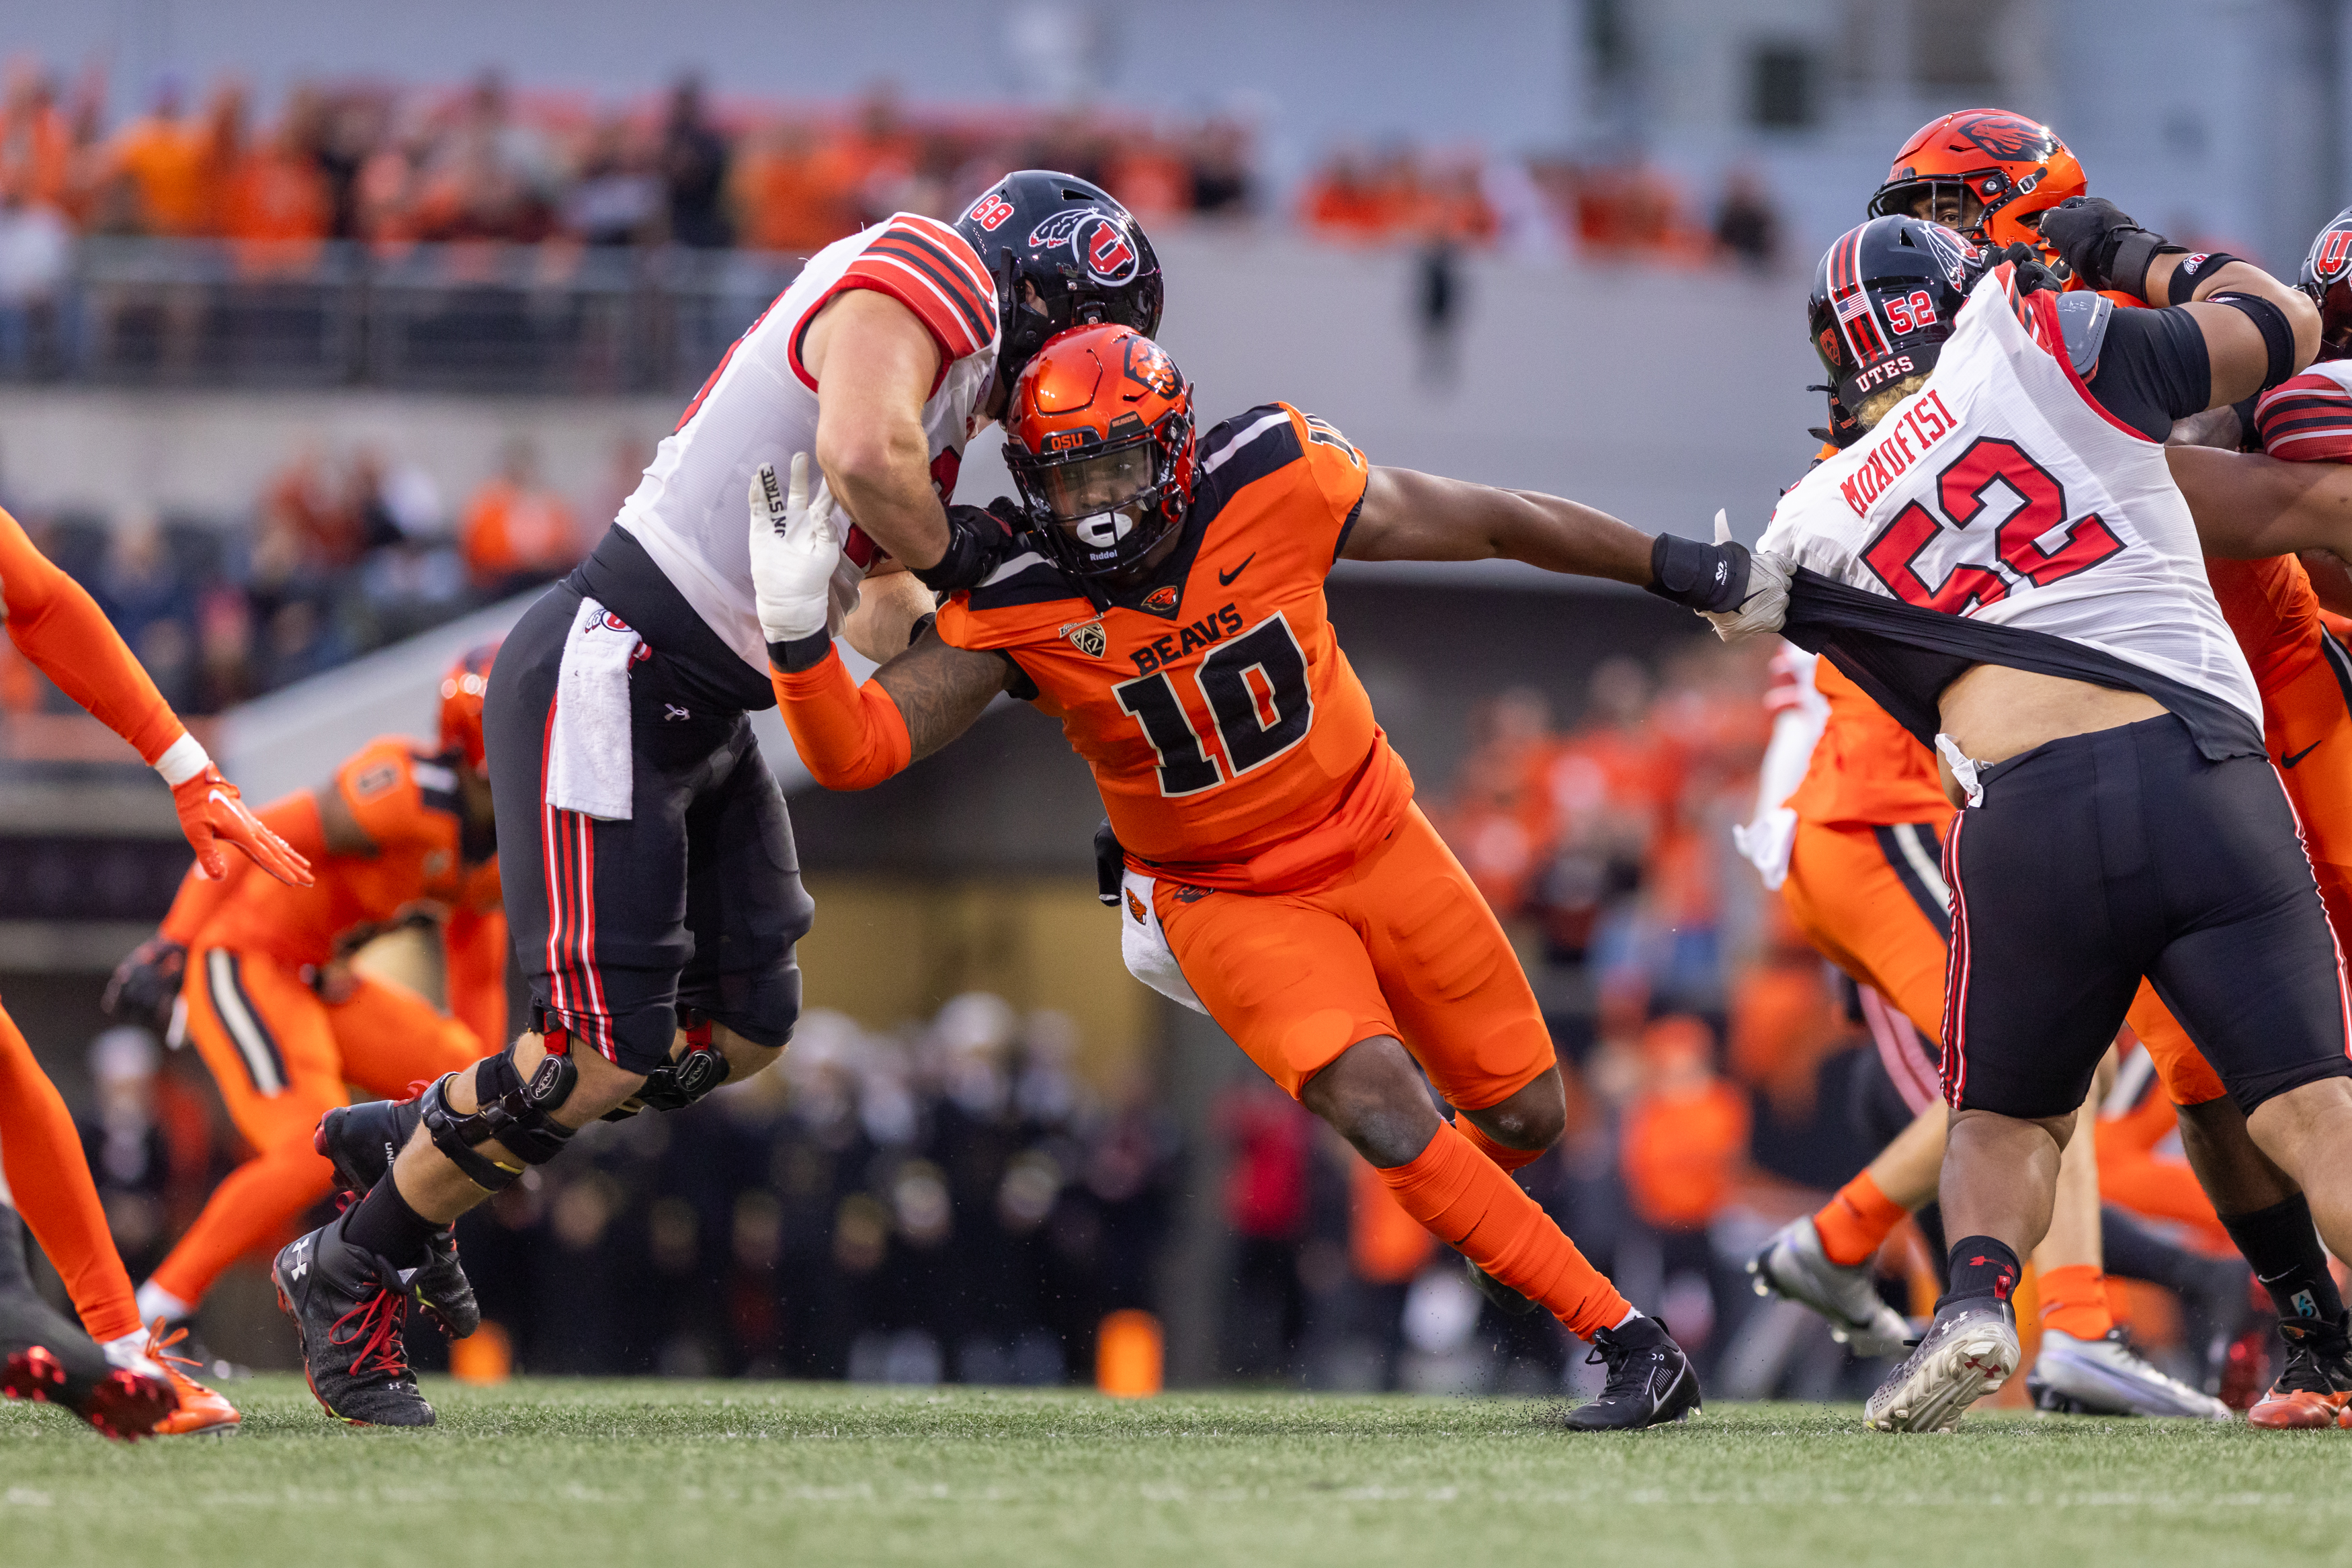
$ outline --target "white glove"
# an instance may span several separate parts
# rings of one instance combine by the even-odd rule
[[[813,499],[808,487],[809,455],[796,453],[791,460],[789,489],[779,486],[773,465],[762,465],[749,486],[750,549],[758,614],[764,638],[772,644],[795,642],[832,630],[834,575],[841,559],[841,538],[833,522],[833,499],[821,478]]]
[[[1747,592],[1738,608],[1728,612],[1701,612],[1725,643],[1736,643],[1759,632],[1779,632],[1784,622],[1788,606],[1790,574],[1796,563],[1790,557],[1759,550],[1750,552]],[[1722,544],[1732,540],[1726,510],[1717,510],[1714,543]]]

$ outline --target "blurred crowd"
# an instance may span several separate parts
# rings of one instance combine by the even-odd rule
[[[1172,1124],[1137,1091],[1107,1099],[1072,1071],[1073,1029],[1058,1013],[1020,1014],[993,994],[955,998],[927,1024],[879,1033],[823,1009],[805,1015],[781,1068],[719,1090],[690,1110],[584,1128],[564,1161],[535,1173],[460,1224],[461,1249],[489,1326],[484,1346],[512,1367],[544,1373],[797,1376],[911,1383],[1050,1384],[1091,1378],[1095,1330],[1111,1311],[1153,1307],[1181,1150]],[[134,1277],[144,1277],[238,1154],[196,1065],[162,1052],[145,1030],[118,1028],[100,1036],[89,1051],[96,1096],[83,1134],[119,1245]],[[438,1335],[422,1329],[410,1341],[420,1358],[438,1359]]]
[[[263,694],[563,574],[583,557],[638,479],[651,451],[635,438],[614,435],[585,493],[565,494],[547,480],[535,443],[520,435],[502,444],[496,468],[467,494],[446,497],[426,471],[365,443],[339,451],[320,442],[302,445],[268,483],[241,527],[136,509],[113,517],[50,517],[28,508],[12,508],[47,554],[89,591],[179,712],[202,716]],[[78,710],[5,642],[0,640],[0,712],[72,714]]]
[[[887,85],[844,107],[713,101],[690,75],[656,99],[613,106],[576,93],[514,89],[495,71],[455,89],[370,82],[297,83],[269,122],[259,122],[242,83],[226,78],[195,98],[175,78],[158,83],[143,114],[110,125],[106,80],[93,71],[65,86],[35,62],[12,64],[0,104],[0,198],[69,232],[233,240],[258,263],[332,238],[392,247],[410,242],[485,240],[812,250],[900,208],[947,214],[1007,167],[1054,166],[1098,180],[1146,220],[1245,211],[1254,194],[1249,138],[1240,123],[1218,117],[1166,123],[1082,113],[910,114]]]

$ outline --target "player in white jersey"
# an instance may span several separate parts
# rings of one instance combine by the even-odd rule
[[[1832,380],[1832,421],[1845,448],[1782,497],[1757,559],[1791,576],[1784,630],[1797,643],[1824,652],[1938,756],[1958,816],[1946,837],[1943,876],[1954,894],[1943,1083],[1953,1114],[1940,1195],[1952,1245],[1949,1291],[1927,1335],[1870,1400],[1869,1420],[1885,1429],[1942,1429],[2016,1370],[2019,1349],[2008,1293],[2049,1221],[2059,1157],[2093,1072],[2145,975],[2190,1030],[2245,1113],[2256,1145],[2304,1186],[2330,1244],[2352,1245],[2352,1179],[2329,1145],[2352,1137],[2352,1063],[2344,971],[2284,796],[2263,751],[2259,696],[2204,578],[2197,524],[2167,467],[2161,440],[2175,420],[2277,384],[2311,359],[2318,320],[2307,299],[2241,261],[2207,267],[2102,203],[2077,198],[2044,214],[2042,233],[2093,287],[2188,304],[2120,313],[2092,294],[2059,297],[2050,272],[2021,246],[1996,258],[1918,219],[1877,218],[1834,245],[1811,329]],[[1751,601],[1739,626],[1774,619]]]
[[[865,613],[894,620],[897,641],[936,591],[976,585],[1010,538],[996,514],[951,502],[963,446],[1049,333],[1088,319],[1156,330],[1162,294],[1157,259],[1133,217],[1099,188],[1059,172],[1027,170],[1003,178],[952,225],[905,212],[821,251],[715,368],[589,559],[527,612],[500,650],[483,711],[508,919],[531,997],[531,1028],[503,1051],[430,1086],[415,1101],[368,1109],[364,1152],[390,1166],[341,1218],[285,1249],[276,1265],[281,1301],[299,1322],[312,1388],[332,1415],[365,1422],[421,1426],[433,1420],[397,1351],[408,1296],[401,1282],[436,1228],[559,1153],[576,1128],[603,1115],[678,1107],[774,1060],[789,1039],[801,1002],[795,946],[812,920],[782,799],[753,741],[747,712],[774,704],[751,578],[741,501],[752,474],[814,451],[827,492],[858,530],[857,567],[835,586],[836,621],[884,552],[911,574],[880,580]]]

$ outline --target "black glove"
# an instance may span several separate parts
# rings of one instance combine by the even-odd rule
[[[143,943],[116,968],[103,994],[100,1008],[108,1015],[131,1023],[144,1024],[162,1033],[167,1029],[183,985],[187,950],[184,946],[159,936]]]
[[[1646,585],[1646,591],[1702,612],[1724,612],[1738,609],[1748,595],[1750,556],[1746,547],[1735,541],[1710,544],[1672,533],[1661,533],[1654,541],[1651,559],[1653,581]]]
[[[2039,234],[2087,287],[2099,290],[2117,289],[2145,300],[2145,281],[2149,264],[2159,255],[2185,252],[2185,248],[2137,225],[2131,217],[2101,197],[2073,196],[2042,214]]]
[[[1117,906],[1120,902],[1125,871],[1123,851],[1109,820],[1106,817],[1094,834],[1094,850],[1097,876],[1097,901],[1108,906]]]
[[[932,567],[913,570],[913,575],[934,592],[948,592],[979,586],[1010,553],[1027,520],[1017,502],[1000,496],[985,508],[950,504],[945,508],[950,538],[946,553]]]
[[[2022,242],[2014,242],[1995,259],[2011,264],[2018,292],[2021,297],[2039,290],[2058,294],[2063,292],[2064,283],[2051,267],[2042,254]]]

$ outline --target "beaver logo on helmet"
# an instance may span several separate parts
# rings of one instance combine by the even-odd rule
[[[2002,162],[2046,162],[2060,146],[2055,135],[2045,126],[2007,111],[1990,110],[1956,120],[1951,128],[1953,134],[1967,141],[1995,160]]]

